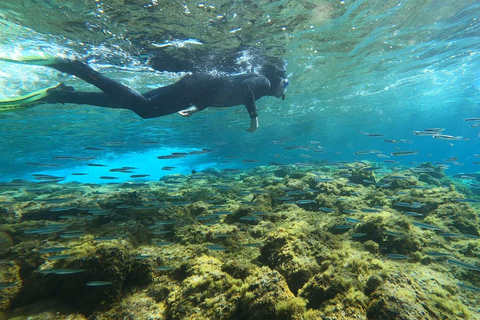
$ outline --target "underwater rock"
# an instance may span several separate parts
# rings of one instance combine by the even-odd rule
[[[375,183],[376,181],[375,179],[375,175],[374,171],[359,169],[354,169],[350,171],[350,175],[347,179],[352,183],[359,184],[364,186],[368,186]]]
[[[43,299],[33,304],[27,305],[23,307],[13,310],[8,316],[9,319],[21,320],[25,319],[34,320],[45,320],[49,319],[60,320],[87,320],[87,318],[79,313],[73,308],[64,302],[60,299],[56,298],[57,299]]]
[[[222,173],[218,177],[168,176],[167,184],[154,182],[141,186],[82,186],[62,185],[63,191],[56,185],[35,191],[36,202],[24,195],[23,200],[6,207],[13,220],[0,226],[0,279],[6,287],[1,290],[0,310],[17,312],[21,315],[40,301],[56,301],[37,315],[52,318],[53,310],[68,312],[71,317],[98,319],[228,319],[232,320],[255,319],[329,319],[474,319],[478,312],[475,289],[479,280],[475,270],[448,263],[449,255],[455,260],[478,266],[480,224],[478,204],[453,188],[421,187],[409,171],[398,169],[393,178],[384,185],[355,185],[347,182],[347,176],[334,176],[331,170],[291,167],[284,180],[274,176],[279,167],[264,167],[246,171]],[[110,208],[105,216],[94,216],[89,210]],[[62,247],[72,248],[60,253],[49,252]],[[71,238],[60,235],[75,235],[74,230],[82,234]],[[59,275],[47,270],[60,269]],[[48,221],[44,219],[66,219],[61,221]],[[465,282],[465,286],[457,285],[458,281]],[[67,303],[72,309],[62,309]]]
[[[313,249],[311,245],[296,236],[295,232],[291,229],[278,228],[278,229],[270,233],[266,236],[265,243],[261,249],[261,253],[259,260],[268,265],[269,267],[278,271],[285,277],[291,291],[295,293],[317,272],[321,269],[312,255]]]
[[[226,319],[235,313],[237,307],[235,303],[240,298],[242,289],[242,282],[232,277],[221,270],[222,263],[218,259],[204,255],[188,262],[188,264],[183,266],[185,277],[181,283],[181,287],[173,291],[168,295],[167,302],[167,318],[174,320],[177,319],[183,319],[194,314],[196,318],[203,319],[213,318],[222,319]]]
[[[122,287],[132,269],[133,261],[131,257],[129,244],[119,241],[101,242],[97,244],[92,241],[87,241],[69,251],[74,257],[64,260],[54,260],[54,264],[42,267],[36,272],[25,274],[23,288],[12,302],[12,306],[16,308],[33,302],[41,297],[57,297],[83,313],[88,314],[113,302],[119,298]],[[90,281],[107,281],[111,284],[104,286],[86,286]],[[57,274],[48,272],[49,269],[58,270],[78,270],[78,272],[65,272],[65,274]],[[141,284],[147,282],[140,278],[139,267],[133,269],[137,273],[134,278]]]
[[[405,254],[414,252],[420,249],[421,244],[418,238],[409,233],[398,233],[398,237],[396,232],[392,234],[387,231],[396,230],[407,230],[411,228],[408,222],[401,218],[391,219],[385,219],[381,217],[376,217],[357,227],[355,232],[362,233],[366,233],[365,237],[361,237],[361,241],[366,241],[371,240],[378,244],[379,251],[384,254],[392,253]]]
[[[238,307],[237,319],[251,319],[255,320],[274,319],[301,319],[305,309],[305,303],[301,298],[296,298],[289,289],[287,284],[280,273],[263,266],[256,275],[247,278],[246,284],[247,286],[246,291]]]
[[[430,297],[426,295],[426,292],[411,278],[407,275],[402,273],[394,273],[388,277],[388,279],[378,287],[374,293],[370,296],[371,300],[367,309],[367,316],[369,320],[378,320],[395,319],[402,320],[421,319],[430,320],[444,318],[472,319],[470,314],[459,301],[448,301],[448,296],[441,297],[438,301],[445,301],[440,303],[432,301]]]
[[[0,231],[0,255],[13,245],[13,240],[10,236],[10,235],[5,232]]]
[[[291,170],[290,168],[286,166],[283,166],[278,169],[274,171],[274,175],[277,177],[284,178],[291,174]]]
[[[478,228],[480,223],[479,218],[477,214],[468,204],[462,203],[449,203],[440,205],[439,204],[438,208],[431,214],[447,220],[448,222],[447,224],[455,228],[458,232],[462,234],[467,234],[475,236],[480,236],[480,232]]]

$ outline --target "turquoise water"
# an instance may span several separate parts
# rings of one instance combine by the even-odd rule
[[[105,319],[479,319],[480,262],[479,176],[480,156],[480,26],[478,1],[388,0],[282,0],[278,1],[216,0],[207,2],[159,0],[3,0],[0,4],[0,101],[63,82],[80,90],[98,90],[78,79],[45,67],[3,62],[30,56],[65,56],[82,60],[104,74],[142,92],[176,82],[187,73],[153,69],[151,60],[162,54],[173,61],[198,64],[200,70],[214,74],[227,74],[227,59],[206,59],[211,52],[220,57],[241,51],[235,62],[236,72],[255,72],[258,54],[284,60],[290,82],[285,100],[267,96],[257,101],[260,126],[255,133],[246,132],[250,119],[244,107],[209,108],[188,118],[174,115],[145,120],[130,111],[79,105],[45,104],[23,110],[0,112],[0,319],[54,318]],[[437,136],[415,134],[433,128]]]
[[[188,159],[188,171],[180,166],[176,172],[185,172],[212,164],[216,167],[244,167],[243,159],[256,159],[260,165],[270,162],[291,163],[319,160],[328,162],[357,160],[384,161],[374,155],[354,156],[354,151],[378,150],[403,165],[427,161],[449,165],[448,173],[477,171],[474,154],[479,152],[478,128],[470,127],[476,122],[465,122],[464,118],[478,117],[480,97],[478,39],[478,3],[474,1],[443,2],[439,1],[327,1],[323,2],[283,1],[249,7],[235,2],[214,2],[215,12],[207,13],[195,3],[189,4],[190,15],[180,12],[180,2],[169,7],[156,2],[161,9],[179,15],[178,33],[170,23],[163,26],[160,19],[150,27],[150,39],[133,17],[131,21],[119,18],[135,8],[135,3],[123,6],[114,2],[95,2],[74,6],[75,1],[59,3],[52,12],[48,4],[30,5],[26,2],[6,1],[0,5],[0,56],[13,58],[33,54],[74,54],[88,61],[94,68],[140,91],[175,82],[182,74],[159,72],[147,67],[148,55],[156,50],[152,45],[175,40],[197,39],[201,44],[187,44],[177,50],[234,46],[233,39],[240,38],[245,45],[252,45],[286,59],[290,83],[285,102],[269,96],[258,101],[260,128],[254,134],[247,133],[248,116],[242,106],[225,109],[208,109],[188,119],[174,115],[144,121],[131,112],[72,105],[45,105],[22,111],[1,114],[0,166],[3,180],[26,178],[45,169],[25,163],[58,164],[66,177],[85,162],[51,159],[57,156],[94,157],[103,162],[121,164],[121,159],[137,152],[136,167],[148,161],[150,174],[165,166],[164,162],[152,160],[152,156],[168,153],[168,149],[183,150],[209,148],[217,151]],[[78,89],[91,89],[88,85],[47,68],[0,63],[0,97],[11,97],[60,82],[73,85]],[[413,135],[413,131],[432,127],[444,128],[444,134],[464,137],[469,140],[443,141]],[[394,149],[419,151],[416,155],[400,158],[389,155]],[[283,148],[293,145],[310,145],[314,149],[288,151]],[[226,17],[222,25],[214,24],[207,17],[214,14]],[[137,11],[146,17],[160,15],[159,11],[149,11],[143,7]],[[413,143],[385,143],[384,139],[409,140]],[[385,135],[379,138],[362,135],[359,131]],[[39,19],[36,13],[51,12],[46,18]],[[271,144],[283,138],[293,138],[282,144]],[[96,147],[106,150],[93,152],[83,148]],[[456,156],[455,165],[444,161]],[[254,19],[257,29],[248,28]],[[202,33],[197,30],[202,26],[209,32]],[[302,158],[299,154],[306,154],[312,158]]]

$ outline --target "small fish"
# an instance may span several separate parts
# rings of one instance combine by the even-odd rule
[[[142,178],[150,176],[149,174],[138,174],[134,175],[130,175],[130,178]]]
[[[160,267],[156,267],[155,270],[160,271],[167,271],[175,269],[175,267],[169,266],[158,266]]]
[[[214,233],[213,236],[215,238],[227,238],[231,237],[231,234],[223,233]]]
[[[414,131],[413,134],[417,136],[432,136],[437,134],[437,132],[433,131],[428,131],[424,130],[426,131]]]
[[[385,142],[390,143],[397,143],[397,141],[395,140],[384,140]]]
[[[138,256],[134,256],[133,259],[136,260],[142,260],[150,258],[153,258],[153,255],[136,255]]]
[[[434,230],[443,231],[443,229],[439,227],[432,225],[427,224],[419,222],[413,222],[412,224],[420,228],[425,229]]]
[[[352,227],[352,225],[334,225],[334,228],[337,229],[342,230],[351,229]]]
[[[408,211],[404,212],[403,213],[408,216],[418,217],[422,217],[424,215],[419,213]]]
[[[394,204],[395,206],[409,208],[413,209],[417,209],[421,208],[424,204],[416,202],[410,203],[400,202],[398,202]]]
[[[162,156],[158,156],[157,159],[172,159],[183,158],[186,156],[182,155],[164,155]]]
[[[262,219],[256,216],[243,216],[245,217],[241,217],[240,220],[245,221],[259,221]]]
[[[355,233],[351,236],[355,238],[363,237],[367,235],[367,233]]]
[[[58,167],[62,166],[57,164],[43,163],[28,162],[26,163],[25,164],[25,165],[29,165],[45,167]]]
[[[471,286],[461,282],[458,282],[457,285],[462,288],[475,292],[480,292],[480,288],[478,287]]]
[[[158,242],[154,244],[157,246],[166,246],[174,244],[174,242]]]
[[[44,270],[39,271],[39,273],[46,274],[65,275],[67,275],[79,273],[86,271],[83,269],[46,269]]]
[[[431,251],[426,252],[424,253],[430,256],[437,257],[441,257],[453,255],[451,253],[447,253]]]
[[[118,177],[108,176],[100,176],[99,179],[110,180],[118,179]]]
[[[316,203],[316,201],[314,200],[297,200],[296,203],[297,204],[301,205],[308,204]]]
[[[458,202],[469,203],[475,203],[480,202],[480,200],[468,198],[464,198],[466,199],[456,199],[454,200]]]
[[[480,121],[480,118],[465,118],[464,121],[469,122],[476,121]]]
[[[417,151],[396,151],[391,153],[392,156],[403,156],[416,154],[419,152]]]
[[[83,233],[73,233],[69,234],[60,234],[59,237],[63,239],[73,239],[82,237],[85,234]]]
[[[130,205],[119,205],[114,208],[121,209],[129,209],[133,207]]]
[[[2,290],[14,287],[18,284],[13,282],[11,283],[6,283],[0,284],[0,290]]]
[[[363,221],[358,219],[347,217],[344,219],[348,222],[357,224],[359,223],[363,223]]]
[[[226,251],[228,250],[225,246],[219,245],[207,245],[207,248],[214,251]]]
[[[428,129],[424,129],[424,131],[431,132],[440,132],[444,131],[444,128],[426,128]]]
[[[110,285],[113,283],[109,281],[91,281],[87,283],[86,286],[95,287],[105,286]]]
[[[244,163],[258,163],[259,161],[260,160],[250,159],[245,159],[241,161]]]
[[[381,151],[375,150],[368,150],[366,151],[359,151],[352,153],[355,155],[365,155],[375,153],[382,153]]]
[[[448,262],[457,266],[462,267],[467,269],[476,271],[480,271],[480,267],[474,265],[468,264],[458,260],[452,259],[447,259],[447,263]]]
[[[362,208],[361,211],[367,213],[378,213],[382,211],[383,210],[371,208]]]
[[[325,207],[320,207],[319,210],[325,212],[333,212],[336,210],[331,208]]]
[[[439,235],[445,238],[458,238],[465,237],[465,235],[458,233],[440,233]]]
[[[385,234],[390,236],[400,238],[404,238],[405,236],[403,234],[396,232],[388,230],[385,230]]]
[[[88,166],[95,167],[106,167],[107,165],[102,164],[90,163],[85,164]]]
[[[97,151],[105,151],[106,149],[94,147],[85,147],[84,150]]]
[[[408,257],[407,255],[399,254],[386,254],[386,257],[393,259],[407,259]]]
[[[441,140],[446,140],[453,141],[465,139],[461,136],[455,136],[439,134],[436,134],[432,136],[433,138]]]
[[[214,214],[217,215],[228,215],[233,214],[233,211],[215,211]]]

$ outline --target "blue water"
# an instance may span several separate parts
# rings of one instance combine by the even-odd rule
[[[103,182],[97,178],[115,167],[129,166],[136,167],[135,174],[150,174],[150,179],[158,179],[165,174],[190,172],[194,170],[250,167],[275,162],[289,164],[303,162],[323,161],[328,162],[366,160],[383,164],[385,160],[396,160],[398,164],[385,163],[390,167],[401,165],[412,166],[426,161],[448,165],[447,174],[478,171],[474,154],[480,153],[479,127],[470,127],[477,122],[464,122],[465,118],[480,117],[479,26],[477,15],[480,5],[474,1],[424,3],[413,1],[346,1],[340,5],[327,2],[308,11],[298,3],[297,11],[281,11],[273,4],[264,8],[285,25],[263,42],[282,43],[290,81],[286,101],[268,97],[258,100],[260,128],[253,134],[244,131],[248,126],[248,116],[243,106],[225,109],[208,109],[187,119],[174,115],[144,121],[129,111],[70,105],[43,105],[31,109],[0,114],[0,180],[6,181],[17,178],[32,179],[35,172],[65,176],[65,181]],[[34,54],[76,54],[88,60],[96,69],[141,91],[176,82],[183,74],[159,72],[147,67],[145,55],[135,55],[131,50],[134,44],[115,46],[115,35],[103,40],[98,34],[90,42],[82,41],[83,33],[73,38],[71,30],[51,29],[46,21],[35,30],[30,22],[34,13],[17,10],[15,3],[6,2],[0,9],[3,31],[0,37],[0,57],[17,57]],[[0,97],[12,97],[61,82],[73,85],[80,90],[94,90],[78,80],[58,73],[47,68],[0,63]],[[433,127],[444,128],[443,134],[467,138],[457,141],[446,141],[412,135],[414,131]],[[191,156],[178,160],[157,160],[157,156],[177,151],[186,152],[204,148],[213,149],[211,153]],[[95,160],[82,161],[51,159],[58,156],[95,157]],[[354,151],[379,150],[388,158],[379,158],[374,154],[355,156]],[[418,154],[396,158],[390,154],[399,150],[416,150]],[[103,168],[85,168],[86,162],[98,162],[108,165]],[[305,21],[294,25],[291,17],[306,15]],[[27,163],[54,164],[62,167],[38,167]],[[306,150],[285,150],[292,146],[311,146]],[[114,28],[116,22],[103,19],[106,28]],[[94,19],[106,18],[97,7]],[[70,176],[74,172],[84,172],[88,169],[88,176]],[[384,134],[380,137],[371,137],[358,132]],[[105,149],[101,151],[84,150],[90,146]],[[127,179],[127,175],[117,174],[118,182]],[[169,171],[161,170],[164,166],[177,167]],[[398,140],[396,144],[386,143],[385,139]],[[151,39],[158,44],[166,39]],[[458,157],[453,163],[444,160]],[[232,26],[236,23],[233,17],[229,22]],[[403,138],[412,143],[399,142]],[[259,162],[245,163],[245,159]]]

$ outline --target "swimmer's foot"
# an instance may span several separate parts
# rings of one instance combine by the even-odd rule
[[[63,62],[69,61],[69,60],[61,57],[49,56],[44,56],[38,55],[40,56],[25,56],[18,59],[12,59],[0,57],[0,61],[5,62],[21,64],[33,65],[42,66],[47,66],[60,63]]]
[[[60,84],[58,85],[46,88],[15,98],[6,99],[0,100],[0,111],[10,111],[32,107],[46,102],[41,100],[49,95],[49,90],[62,88],[64,85]]]

